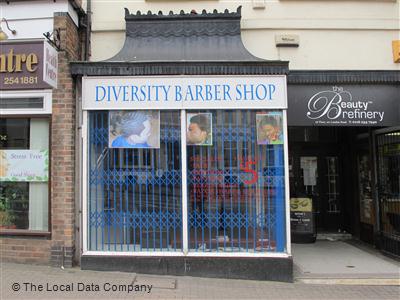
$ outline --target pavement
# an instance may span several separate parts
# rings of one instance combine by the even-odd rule
[[[295,269],[294,275],[297,281],[305,283],[349,284],[366,285],[400,285],[400,262],[385,256],[375,249],[360,242],[353,240],[344,241],[336,240],[319,240],[315,243],[305,244],[292,244],[292,250]]]
[[[55,268],[43,266],[7,263],[1,262],[0,267],[0,299],[133,299],[375,299],[400,299],[400,285],[367,285],[309,284],[298,281],[294,283],[284,283],[278,282],[204,278],[169,276],[154,276],[141,274],[116,272],[83,271],[78,268],[66,269]]]

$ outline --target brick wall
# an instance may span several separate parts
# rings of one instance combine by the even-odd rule
[[[60,266],[64,258],[64,266],[71,266],[73,257],[74,248],[75,216],[75,186],[74,177],[75,173],[74,169],[75,159],[75,96],[74,83],[71,77],[69,67],[69,62],[79,60],[80,58],[80,40],[77,28],[69,16],[65,13],[57,13],[54,19],[54,27],[61,29],[61,50],[59,56],[58,88],[53,91],[53,101],[52,132],[51,136],[52,152],[51,168],[52,172],[52,186],[51,193],[52,205],[51,209],[52,213],[51,217],[52,227],[51,252],[51,265]]]
[[[3,237],[0,240],[1,255],[0,253],[2,263],[3,262],[33,263],[38,264],[48,264],[50,257],[50,242],[47,238],[27,237]]]
[[[72,266],[72,260],[75,249],[74,245],[75,219],[75,184],[74,180],[75,170],[75,91],[74,82],[70,74],[69,62],[81,59],[80,49],[81,45],[78,29],[67,13],[56,13],[54,17],[54,28],[59,28],[61,35],[61,49],[58,53],[58,88],[53,90],[53,109],[51,121],[51,190],[50,194],[51,204],[51,237],[40,237],[4,236],[0,238],[1,261],[27,263],[50,264],[54,266],[60,266],[63,261],[65,267]]]

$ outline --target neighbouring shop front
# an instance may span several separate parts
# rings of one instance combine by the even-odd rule
[[[398,149],[400,145],[400,100],[399,75],[395,72],[357,71],[353,72],[329,71],[312,72],[302,71],[291,71],[289,76],[288,97],[288,117],[290,188],[291,198],[312,199],[312,206],[307,207],[314,217],[317,234],[348,234],[380,248],[384,251],[399,256],[400,226],[400,153]],[[298,234],[308,236],[312,225],[294,220],[292,231]]]
[[[287,63],[265,61],[254,57],[245,50],[240,38],[240,10],[236,12],[169,15],[132,15],[126,12],[127,35],[124,47],[116,56],[105,62],[72,63],[72,74],[82,77],[82,217],[83,244],[81,266],[85,269],[124,270],[147,273],[266,279],[290,281],[292,277],[292,265],[289,234],[286,111],[287,107],[286,84]]]
[[[49,158],[50,122],[52,110],[52,88],[57,87],[57,51],[44,41],[33,41],[31,42],[10,42],[1,44],[0,68],[1,74],[0,88],[2,89],[0,100],[1,115],[0,122],[0,158],[1,162],[0,173],[0,198],[1,234],[16,234],[46,234],[50,231],[49,224]]]
[[[34,31],[26,31],[26,15],[22,6],[18,9],[11,4],[5,4],[1,7],[15,15],[16,35],[9,39],[4,34],[0,43],[0,225],[1,260],[5,262],[28,263],[68,267],[72,267],[75,248],[75,167],[75,105],[74,84],[68,68],[69,61],[80,58],[81,43],[80,43],[78,10],[71,9],[68,14],[58,13],[53,16],[53,11],[60,9],[46,4],[46,16],[35,21],[37,25]],[[37,3],[36,11],[40,11],[41,4]],[[42,30],[47,30],[44,38]]]

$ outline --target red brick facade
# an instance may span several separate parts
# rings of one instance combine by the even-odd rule
[[[47,237],[33,236],[4,236],[0,237],[1,255],[1,260],[14,262],[48,264],[59,266],[63,263],[66,267],[71,266],[75,249],[75,152],[75,90],[74,83],[69,70],[69,62],[82,59],[80,50],[82,45],[78,28],[67,13],[56,13],[54,17],[54,28],[59,28],[61,36],[61,50],[58,54],[58,88],[53,90],[50,145],[51,157],[50,205],[49,209],[51,220],[50,226],[51,236]]]

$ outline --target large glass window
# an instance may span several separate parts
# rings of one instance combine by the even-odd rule
[[[270,251],[284,252],[286,244],[285,219],[285,195],[283,133],[283,116],[281,111],[229,110],[186,111],[186,128],[181,129],[181,111],[147,111],[89,111],[88,188],[88,250],[100,251],[181,251],[187,246],[191,252],[246,252],[257,253]],[[183,229],[182,217],[182,179],[182,164],[185,160],[181,155],[181,142],[186,143],[187,189],[188,227]],[[188,246],[183,244],[183,230],[188,231]],[[186,142],[181,139],[181,130],[186,130]]]
[[[189,250],[197,252],[250,252],[283,251],[285,246],[284,173],[282,112],[259,112],[252,110],[239,110],[229,111],[215,110],[213,111],[191,111],[187,113],[187,144],[189,220]],[[201,132],[206,133],[201,140]]]
[[[48,170],[49,124],[47,119],[37,118],[1,118],[0,123],[0,225],[1,230],[12,229],[31,230],[48,231]]]
[[[89,250],[114,251],[176,251],[182,249],[181,166],[181,144],[180,111],[162,111],[158,114],[153,111],[148,111],[138,114],[134,112],[118,113],[111,113],[107,111],[90,112],[89,117],[90,126],[89,169]],[[135,136],[135,146],[129,147],[132,137]],[[140,140],[147,133],[151,139]],[[153,120],[149,123],[145,122],[149,118]],[[159,115],[159,126],[156,121]]]

